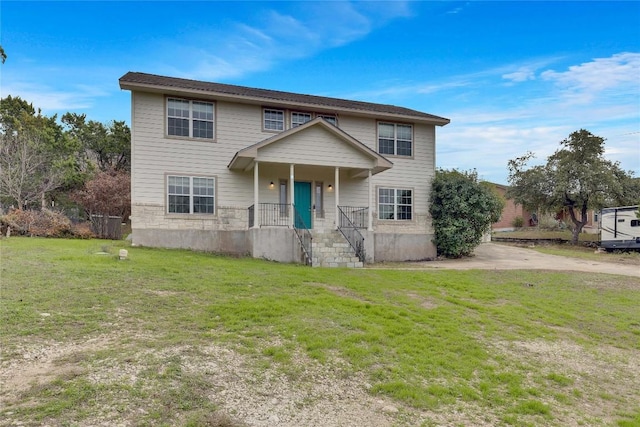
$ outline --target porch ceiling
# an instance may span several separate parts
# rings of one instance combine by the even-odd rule
[[[228,167],[234,170],[251,170],[256,162],[290,164],[340,168],[350,170],[352,177],[366,177],[370,169],[373,175],[393,167],[393,163],[337,127],[319,117],[300,126],[282,132],[269,138],[240,150],[235,154]]]

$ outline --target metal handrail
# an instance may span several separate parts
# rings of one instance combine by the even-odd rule
[[[267,226],[280,226],[287,227],[290,225],[289,216],[289,204],[271,203],[259,203],[257,211],[256,210],[255,205],[251,205],[248,209],[249,223],[249,228],[252,228],[256,223],[256,219],[260,221],[258,223],[260,227]]]
[[[365,257],[364,238],[354,223],[347,215],[339,205],[338,207],[339,214],[340,216],[338,229],[343,235],[355,252],[360,261],[364,263],[365,261]]]
[[[248,209],[248,228],[252,228],[254,226],[255,214],[255,205],[251,205]]]
[[[369,207],[342,206],[338,206],[351,221],[355,227],[360,229],[364,229],[368,228],[368,213]]]
[[[311,233],[296,207],[293,205],[294,216],[295,220],[293,229],[300,243],[301,247],[304,257],[304,263],[307,265],[312,265],[312,240],[313,238]],[[302,224],[304,228],[300,228],[295,225],[298,224]]]

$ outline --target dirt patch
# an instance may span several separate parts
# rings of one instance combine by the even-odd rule
[[[338,296],[353,299],[362,302],[369,302],[356,293],[348,289],[343,287],[333,286],[325,283],[313,282],[306,282],[307,285],[318,287],[325,289],[329,291]]]
[[[533,341],[517,341],[511,342],[495,341],[489,344],[499,353],[526,366],[532,366],[531,372],[540,372],[543,378],[529,378],[527,386],[536,388],[536,381],[545,381],[549,382],[560,381],[557,394],[544,397],[547,402],[551,402],[559,396],[571,400],[573,390],[580,390],[581,397],[571,402],[572,410],[556,414],[557,421],[563,426],[575,426],[601,424],[603,420],[610,419],[611,415],[629,410],[629,402],[640,402],[640,353],[631,349],[623,349],[607,346],[589,349],[568,341],[556,341],[537,340]]]
[[[407,296],[414,300],[418,301],[421,308],[428,309],[434,309],[438,307],[439,307],[439,305],[433,301],[433,300],[414,293],[407,293]]]
[[[80,362],[83,358],[78,356],[86,352],[91,352],[108,347],[115,338],[107,336],[96,337],[81,343],[65,343],[51,342],[37,346],[23,345],[14,352],[20,355],[7,360],[3,359],[0,363],[0,403],[5,404],[9,402],[31,387],[48,383],[59,377],[78,376],[86,373]]]

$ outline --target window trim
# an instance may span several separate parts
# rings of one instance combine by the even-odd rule
[[[376,191],[376,207],[377,211],[376,216],[377,220],[391,223],[402,224],[410,223],[415,221],[415,189],[411,187],[399,187],[381,186],[377,186]],[[393,205],[394,209],[393,214],[393,218],[381,218],[380,190],[394,190],[393,200],[394,199]],[[411,191],[411,205],[402,204],[398,204],[397,193],[399,191]],[[398,219],[398,206],[411,206],[411,219]],[[391,204],[387,203],[383,204],[387,206]]]
[[[165,214],[168,216],[175,216],[193,218],[205,217],[210,218],[213,216],[217,216],[218,206],[218,191],[217,187],[218,181],[218,177],[214,175],[186,174],[182,173],[165,173],[165,186],[164,190],[165,196]],[[170,177],[189,178],[189,213],[171,212],[169,211],[170,207],[169,196],[170,198],[169,185]],[[203,196],[206,197],[211,197],[213,200],[213,213],[199,212],[194,212],[194,205],[193,201],[194,197],[193,186],[193,182],[194,178],[213,179],[213,196]]]
[[[398,122],[384,121],[377,121],[376,126],[376,151],[380,154],[386,157],[395,157],[409,159],[413,159],[415,154],[415,127],[413,123]],[[382,153],[380,149],[380,124],[393,125],[394,127],[394,153],[392,154],[386,153]],[[398,126],[407,126],[411,128],[411,155],[398,154],[398,143],[397,130]]]
[[[164,138],[202,141],[213,142],[217,142],[217,110],[216,101],[208,99],[184,98],[175,96],[165,96],[164,121]],[[189,117],[186,118],[189,124],[189,135],[187,136],[169,134],[169,100],[186,101],[189,103]],[[201,103],[210,104],[213,109],[213,117],[211,121],[213,129],[212,134],[212,138],[202,137],[197,137],[193,136],[193,124],[194,120],[203,121],[200,119],[195,119],[193,105],[194,101],[196,103]]]
[[[290,128],[293,128],[301,126],[310,121],[314,120],[314,113],[302,111],[295,110],[291,110],[289,114],[290,122]],[[294,114],[304,115],[309,117],[309,120],[306,121],[302,123],[296,124],[294,126]]]
[[[262,131],[267,132],[271,132],[278,133],[286,130],[287,128],[286,118],[287,114],[285,109],[269,107],[262,107]],[[270,129],[265,126],[266,122],[266,111],[272,111],[282,113],[282,129]]]
[[[314,181],[313,200],[313,209],[315,213],[315,218],[325,218],[324,193],[324,186],[323,182],[319,181]]]

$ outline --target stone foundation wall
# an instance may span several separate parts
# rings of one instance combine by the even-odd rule
[[[222,253],[245,255],[281,262],[302,262],[298,242],[291,228],[270,228],[248,229],[248,213],[246,208],[228,207],[219,207],[216,215],[173,215],[165,214],[163,206],[137,204],[132,206],[132,244],[153,247],[179,248]],[[377,222],[375,232],[360,230],[365,237],[366,262],[401,261],[415,261],[435,258],[437,254],[436,249],[432,242],[433,234],[424,231],[431,223],[428,215],[422,215],[410,224]]]
[[[437,258],[437,250],[432,241],[434,234],[410,234],[388,233],[375,233],[373,245],[374,245],[374,262],[393,261],[419,261]]]
[[[229,207],[223,206],[217,207],[216,215],[166,214],[163,205],[133,204],[132,207],[131,220],[133,229],[156,229],[179,230],[213,230],[228,231],[247,230],[248,226],[248,209],[240,207]]]
[[[432,217],[428,214],[414,214],[414,219],[411,221],[399,221],[381,220],[377,219],[377,213],[374,213],[373,224],[374,230],[378,233],[393,233],[410,234],[414,233],[419,234],[433,234],[434,232],[432,226]]]

